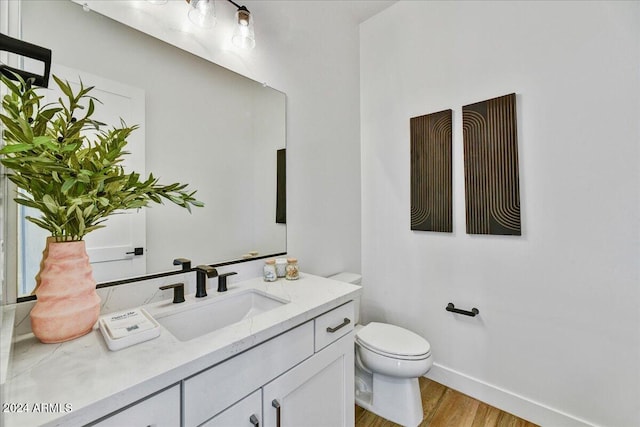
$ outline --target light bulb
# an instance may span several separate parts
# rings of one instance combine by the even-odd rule
[[[214,26],[216,21],[214,2],[213,0],[190,0],[190,5],[191,7],[189,11],[188,16],[191,22],[203,28],[210,28]]]
[[[253,49],[255,46],[255,36],[252,15],[245,6],[241,6],[236,13],[236,27],[232,39],[232,43],[237,47],[245,49]]]
[[[237,21],[239,25],[244,26],[249,26],[250,20],[251,20],[251,16],[249,12],[244,10],[238,10],[237,13]]]

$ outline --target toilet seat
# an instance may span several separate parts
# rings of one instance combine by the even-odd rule
[[[430,357],[430,344],[425,339],[411,331],[398,326],[384,323],[372,322],[357,331],[355,339],[358,344],[372,352],[391,358],[405,360],[421,360]]]

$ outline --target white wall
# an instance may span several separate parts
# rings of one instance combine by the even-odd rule
[[[359,145],[360,123],[358,114],[359,86],[359,41],[357,21],[351,14],[341,12],[344,5],[330,4],[325,1],[263,1],[253,0],[242,2],[255,14],[256,48],[250,53],[238,53],[223,49],[208,52],[217,63],[281,90],[287,94],[287,248],[290,255],[297,256],[302,270],[319,275],[326,275],[341,271],[360,271],[360,149]],[[224,13],[223,5],[218,8],[218,13]]]
[[[640,110],[640,2],[431,2],[401,1],[361,25],[362,253],[365,320],[387,320],[413,329],[430,340],[436,365],[431,375],[466,392],[544,425],[568,425],[579,421],[605,426],[628,427],[640,425],[640,176],[639,172]],[[465,233],[461,106],[516,91],[517,95],[523,237],[472,236]],[[409,117],[454,108],[454,233],[410,232]],[[479,307],[479,318],[455,316],[444,309],[449,301],[463,308]]]

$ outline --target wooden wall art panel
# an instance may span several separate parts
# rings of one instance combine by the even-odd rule
[[[468,234],[521,235],[518,152],[517,139],[516,98],[514,93],[463,107],[463,126],[466,212],[466,229]]]
[[[411,144],[411,230],[446,232],[452,232],[452,110],[447,110],[417,117],[410,118]]]

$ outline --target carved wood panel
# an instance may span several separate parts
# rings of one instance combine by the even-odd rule
[[[452,111],[451,109],[416,117],[410,119],[411,137],[411,230],[446,232],[452,232]]]
[[[466,214],[466,229],[468,234],[521,235],[521,226],[517,137],[516,94],[512,94],[468,105],[463,107],[463,124]]]

